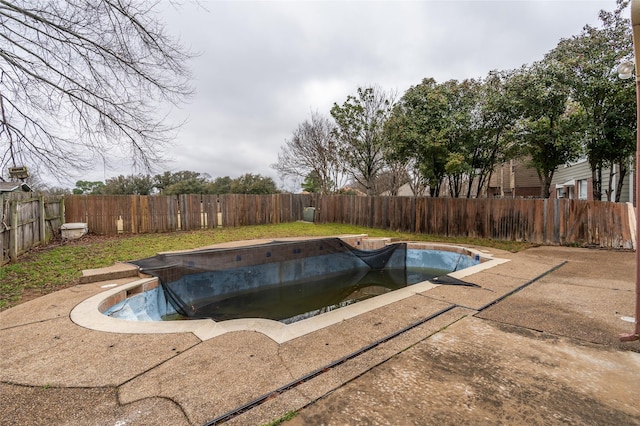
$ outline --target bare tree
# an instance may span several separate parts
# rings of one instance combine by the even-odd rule
[[[406,165],[402,161],[398,161],[388,158],[390,159],[386,159],[387,166],[380,172],[376,178],[375,185],[378,194],[385,194],[391,196],[398,196],[401,187],[408,182],[409,178]]]
[[[271,166],[283,176],[296,176],[304,178],[312,174],[317,181],[320,193],[327,194],[335,192],[340,185],[344,177],[338,154],[338,144],[334,134],[335,125],[329,118],[316,112],[312,112],[310,121],[306,120],[294,130],[292,138],[286,141],[278,156],[278,162]]]
[[[418,162],[413,158],[409,158],[406,163],[406,169],[408,176],[408,183],[411,191],[413,195],[419,197],[426,196],[428,192],[426,191],[429,189],[427,180],[424,176],[424,174],[420,172],[420,166]]]
[[[177,125],[166,122],[166,117],[158,113],[166,102],[176,105],[191,92],[188,82],[189,74],[184,65],[189,56],[176,41],[167,34],[157,14],[161,1],[127,0],[0,0],[0,167],[26,165],[63,177],[73,170],[81,170],[97,159],[108,165],[110,155],[118,154],[130,158],[133,166],[149,170],[162,159],[166,144],[174,135]]]
[[[337,123],[336,134],[340,142],[340,154],[352,178],[366,189],[366,195],[376,195],[377,189],[375,185],[377,176],[386,166],[384,155],[388,141],[383,130],[386,121],[391,114],[396,96],[395,92],[389,93],[378,87],[357,88],[357,96],[349,95],[341,107],[335,102],[330,112]]]

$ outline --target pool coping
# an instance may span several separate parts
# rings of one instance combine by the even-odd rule
[[[253,331],[261,333],[280,344],[318,330],[373,310],[430,290],[440,286],[427,281],[396,290],[347,306],[290,324],[285,324],[272,320],[256,318],[236,319],[217,322],[211,319],[201,319],[174,321],[137,321],[113,318],[103,314],[106,309],[131,295],[151,289],[159,284],[156,277],[148,277],[139,279],[122,285],[106,284],[102,286],[105,290],[81,302],[73,308],[70,314],[71,320],[78,325],[92,330],[117,333],[151,334],[192,333],[203,341],[234,331]],[[469,253],[482,259],[480,264],[447,274],[451,277],[461,279],[509,261],[509,259],[494,258],[490,253],[461,246],[435,243],[407,242],[408,248],[435,249],[460,253]],[[375,238],[369,239],[364,235],[337,236],[355,246],[365,246],[364,242],[376,245],[400,242],[387,238]],[[254,241],[236,242],[233,247],[239,248],[254,244]],[[207,247],[229,248],[228,244]],[[265,241],[289,241],[293,239],[278,239]]]

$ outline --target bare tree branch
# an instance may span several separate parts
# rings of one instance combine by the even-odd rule
[[[278,156],[278,162],[271,166],[283,176],[297,176],[303,178],[313,174],[318,182],[320,193],[329,194],[336,191],[344,177],[344,171],[338,155],[338,142],[334,135],[335,126],[330,119],[316,112],[312,112],[310,121],[305,121],[294,130],[292,138],[285,141]]]
[[[162,155],[178,126],[157,113],[167,104],[177,105],[191,93],[186,62],[190,57],[174,39],[168,36],[157,15],[158,1],[116,0],[28,0],[14,1],[0,0],[0,167],[19,164],[43,169],[59,177],[66,176],[71,169],[84,168],[96,158],[103,160],[111,153],[130,158],[132,164],[150,170],[163,159]]]

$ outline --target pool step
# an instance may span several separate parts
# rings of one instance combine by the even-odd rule
[[[117,279],[139,277],[139,271],[136,266],[129,264],[122,263],[120,264],[115,264],[111,266],[102,268],[83,270],[82,275],[79,280],[79,284],[85,284]]]
[[[362,243],[362,247],[356,247],[365,250],[374,250],[382,248],[389,244],[400,241],[400,238],[390,237],[392,238],[386,237],[370,237],[363,240]]]

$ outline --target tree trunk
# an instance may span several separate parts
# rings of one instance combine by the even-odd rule
[[[551,177],[549,177],[545,176],[542,183],[542,187],[541,194],[544,199],[546,199],[550,198],[550,193]]]
[[[600,201],[602,198],[602,166],[597,164],[596,166],[592,165],[592,182],[593,196],[594,200]]]
[[[537,171],[538,175],[541,185],[541,197],[545,199],[550,198],[550,189],[551,181],[553,177],[553,171],[550,173],[544,173],[544,174],[538,170]]]
[[[472,188],[473,180],[475,177],[475,173],[473,172],[469,174],[469,184],[467,189],[466,198],[471,198]]]
[[[624,178],[626,177],[627,171],[627,165],[626,161],[621,161],[618,165],[619,169],[617,186],[616,187],[616,191],[615,202],[620,202],[620,199],[624,182]]]
[[[605,191],[607,201],[611,201],[611,197],[613,192],[613,188],[612,187],[614,177],[615,175],[614,166],[613,163],[609,169],[609,179],[607,188]]]
[[[485,184],[485,183],[489,181],[491,177],[491,173],[490,171],[488,176],[482,172],[478,175],[477,191],[476,196],[476,198],[481,198],[482,190]],[[487,193],[484,198],[488,198],[488,194]]]

